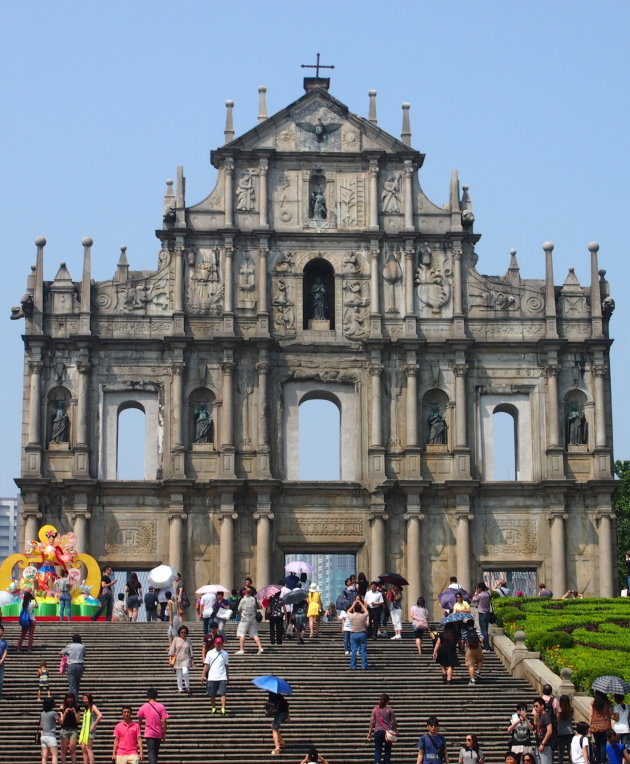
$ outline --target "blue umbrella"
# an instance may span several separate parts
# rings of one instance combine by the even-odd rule
[[[474,621],[474,616],[469,612],[456,612],[448,615],[440,621],[440,624],[443,624],[456,621],[461,621],[470,620]]]
[[[252,680],[252,683],[260,689],[278,694],[287,695],[292,695],[292,689],[289,683],[282,678],[274,675],[263,675]]]

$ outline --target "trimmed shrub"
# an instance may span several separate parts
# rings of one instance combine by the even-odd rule
[[[496,611],[497,619],[497,623],[501,626],[508,623],[525,620],[527,618],[527,614],[521,610],[515,607],[504,607]]]
[[[561,648],[572,648],[575,644],[575,640],[572,635],[562,631],[554,631],[542,634],[538,638],[534,640],[534,650],[543,651],[547,648],[557,646]]]

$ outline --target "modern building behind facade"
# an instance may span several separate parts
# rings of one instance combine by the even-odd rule
[[[19,515],[18,513],[19,501],[17,497],[0,497],[0,561],[12,554],[18,551],[18,531]]]

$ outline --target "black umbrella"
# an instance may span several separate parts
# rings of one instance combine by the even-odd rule
[[[400,586],[408,585],[409,583],[405,578],[398,574],[392,573],[386,573],[378,576],[378,579],[384,583]]]
[[[294,589],[285,595],[283,601],[287,604],[297,604],[301,602],[306,600],[308,596],[306,591],[299,589]]]
[[[630,693],[630,684],[623,678],[613,675],[604,675],[595,679],[592,684],[592,690],[598,690],[606,694],[612,694],[625,695]]]

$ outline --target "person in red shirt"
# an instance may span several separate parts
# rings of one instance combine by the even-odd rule
[[[141,706],[137,714],[137,718],[141,721],[144,720],[144,736],[147,749],[147,753],[149,764],[157,764],[158,760],[161,743],[165,740],[169,715],[163,705],[157,701],[158,693],[155,688],[151,687],[147,689],[147,702]]]
[[[118,723],[114,729],[114,739],[112,755],[112,759],[118,764],[138,764],[143,760],[142,743],[140,725],[136,722],[132,720],[132,709],[129,705],[122,708],[122,721]]]

